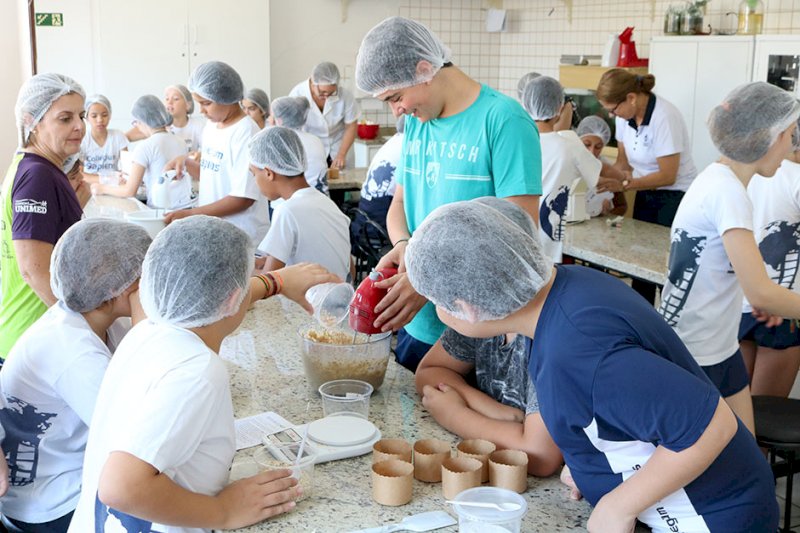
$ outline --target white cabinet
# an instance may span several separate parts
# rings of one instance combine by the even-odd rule
[[[375,155],[383,145],[382,143],[377,143],[373,141],[367,142],[357,139],[353,143],[354,161],[355,168],[368,167]]]
[[[732,89],[751,80],[753,64],[754,40],[753,36],[714,36],[684,37],[653,37],[650,46],[650,72],[657,78],[654,92],[675,104],[682,113],[688,127],[694,162],[700,172],[720,155],[713,145],[707,130],[706,121],[710,112]]]
[[[242,77],[246,88],[255,86],[269,91],[270,83],[269,3],[262,0],[238,0],[234,4],[210,0],[139,0],[135,2],[116,0],[37,0],[37,10],[65,12],[65,26],[56,30],[37,28],[39,71],[73,73],[88,92],[105,94],[111,100],[114,110],[111,127],[128,130],[131,122],[130,110],[137,97],[150,93],[161,97],[166,86],[174,84],[186,84],[190,74],[197,65],[212,60],[224,61],[234,67]]]
[[[800,98],[800,35],[760,35],[756,37],[753,81],[765,81],[781,87],[793,93],[796,98]]]

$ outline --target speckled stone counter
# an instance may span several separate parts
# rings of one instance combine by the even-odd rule
[[[602,216],[579,223],[567,225],[562,254],[567,255],[650,282],[663,285],[666,277],[670,243],[670,228],[651,223],[625,218],[619,227],[610,227]]]
[[[259,302],[247,315],[240,329],[225,341],[221,352],[230,372],[235,416],[239,418],[273,410],[295,424],[310,422],[323,416],[321,401],[316,392],[309,391],[304,375],[297,330],[311,320],[297,305],[279,297]],[[398,507],[381,506],[373,501],[371,495],[371,453],[365,456],[316,465],[314,494],[290,513],[239,531],[256,532],[342,532],[396,522],[408,515],[431,510],[446,510],[454,514],[450,506],[444,503],[440,484],[428,484],[414,480],[413,499],[409,504]],[[386,438],[399,437],[410,441],[434,437],[456,444],[460,439],[439,426],[423,408],[414,388],[413,375],[391,360],[383,386],[371,399],[370,418]],[[584,531],[591,507],[585,502],[569,501],[567,488],[555,477],[544,479],[529,477],[529,489],[524,495],[529,507],[521,530],[527,532],[551,532]],[[236,462],[247,460],[254,448],[237,453]],[[457,526],[438,530],[456,532]]]
[[[334,191],[339,190],[360,190],[366,178],[367,171],[367,167],[360,167],[358,168],[350,168],[340,171],[340,177],[338,178],[328,180],[330,190]]]

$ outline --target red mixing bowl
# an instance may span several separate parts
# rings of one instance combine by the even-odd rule
[[[367,140],[373,139],[378,136],[379,128],[379,124],[359,124],[357,130],[357,134],[359,138]]]

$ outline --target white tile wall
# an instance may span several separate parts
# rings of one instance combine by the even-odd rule
[[[474,78],[513,96],[519,78],[530,70],[557,77],[560,55],[565,54],[601,54],[610,33],[618,33],[628,26],[635,26],[634,36],[639,57],[649,56],[649,38],[663,34],[663,15],[670,4],[681,4],[680,0],[574,0],[570,1],[502,0],[502,7],[508,11],[508,31],[503,33],[486,33],[484,22],[489,0],[400,0],[397,14],[418,20],[435,32],[451,50],[454,63]],[[800,0],[765,0],[764,34],[789,33],[800,34]],[[705,25],[716,29],[735,29],[739,0],[711,0],[706,7]],[[394,120],[388,109],[365,112],[363,117],[387,125],[393,125]]]

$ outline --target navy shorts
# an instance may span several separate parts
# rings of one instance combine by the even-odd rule
[[[396,361],[403,366],[415,373],[420,361],[433,346],[416,339],[407,332],[404,327],[397,332],[397,342],[395,350]]]
[[[712,382],[719,390],[723,398],[731,396],[741,391],[749,385],[749,376],[743,358],[741,351],[737,350],[733,355],[720,363],[710,366],[701,366],[701,368]]]
[[[800,346],[800,331],[795,320],[785,319],[780,326],[769,328],[759,321],[749,313],[743,313],[740,324],[738,337],[740,341],[746,340],[755,342],[759,346],[778,350],[782,350],[796,346]]]

